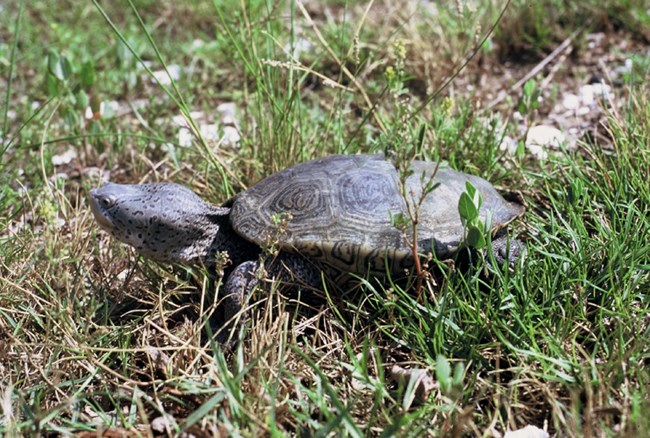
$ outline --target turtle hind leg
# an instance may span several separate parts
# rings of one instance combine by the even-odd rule
[[[509,239],[507,234],[495,238],[492,242],[492,254],[496,262],[497,266],[507,265],[511,267],[514,267],[516,263],[526,252],[526,246],[522,241],[515,239]]]

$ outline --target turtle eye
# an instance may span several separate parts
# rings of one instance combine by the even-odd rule
[[[113,206],[116,202],[116,198],[113,196],[102,196],[99,200],[100,204],[105,208],[109,208]]]

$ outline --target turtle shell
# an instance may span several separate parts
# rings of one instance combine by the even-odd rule
[[[233,201],[230,219],[234,230],[244,238],[263,247],[274,244],[285,250],[299,253],[341,272],[365,274],[368,270],[382,272],[398,272],[412,265],[412,226],[398,227],[395,219],[400,216],[409,217],[405,199],[418,200],[431,175],[435,172],[434,183],[440,184],[425,197],[419,209],[417,232],[418,245],[420,253],[433,252],[438,258],[447,258],[458,250],[464,231],[458,211],[458,200],[466,188],[465,181],[470,180],[484,198],[479,217],[496,232],[523,213],[523,207],[508,202],[484,179],[439,166],[434,162],[412,161],[412,172],[402,188],[398,169],[381,155],[334,155],[296,165],[267,177],[248,190],[237,195]]]

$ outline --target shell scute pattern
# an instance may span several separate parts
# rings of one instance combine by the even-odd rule
[[[405,235],[410,239],[412,230],[399,230],[393,223],[393,218],[400,214],[407,216],[406,203],[400,187],[399,174],[394,165],[382,156],[332,156],[297,165],[272,175],[236,197],[232,207],[230,219],[235,231],[249,241],[261,245],[278,232],[278,225],[272,220],[276,214],[290,213],[287,223],[283,224],[285,233],[277,239],[282,249],[297,252],[343,271],[364,273],[368,268],[384,272],[387,262],[391,271],[396,272],[412,263],[412,254]],[[446,168],[438,168],[433,162],[413,161],[412,166],[413,173],[405,180],[405,194],[418,198],[430,176],[435,172],[435,181],[439,186],[428,194],[420,208],[420,219],[418,227],[418,247],[424,251],[431,251],[440,256],[447,256],[456,251],[463,235],[463,228],[457,208],[459,196],[465,191],[465,181],[470,180],[483,196],[482,219],[491,221],[492,229],[496,231],[521,214],[521,209],[505,201],[488,181]]]
[[[361,169],[357,172],[349,173],[341,176],[337,181],[338,190],[337,190],[339,205],[341,209],[341,216],[349,216],[349,219],[354,219],[356,223],[369,223],[386,224],[386,211],[399,212],[404,211],[404,200],[394,191],[398,181],[396,173],[382,173]]]

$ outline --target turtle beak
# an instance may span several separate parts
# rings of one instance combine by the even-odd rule
[[[90,190],[90,207],[96,220],[101,227],[107,230],[111,230],[112,224],[108,214],[108,209],[114,205],[116,201],[116,198],[112,192],[112,187],[114,184],[109,183],[100,188]]]

